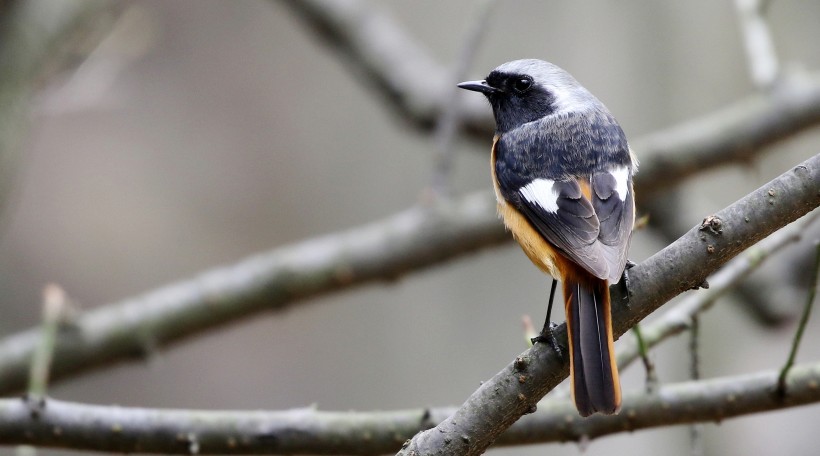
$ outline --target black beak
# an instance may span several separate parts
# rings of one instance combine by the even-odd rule
[[[460,88],[472,91],[480,92],[486,94],[491,94],[500,93],[501,90],[491,86],[484,80],[477,80],[475,81],[468,81],[460,83],[457,86]]]

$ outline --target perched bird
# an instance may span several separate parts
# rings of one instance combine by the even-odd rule
[[[620,382],[614,356],[610,308],[609,284],[618,282],[624,272],[635,214],[632,178],[637,166],[621,127],[605,106],[563,69],[542,60],[527,59],[505,63],[494,69],[485,80],[463,82],[458,87],[483,93],[491,103],[496,123],[496,130],[491,153],[491,170],[500,216],[532,262],[554,278],[545,326],[537,341],[553,341],[549,320],[556,279],[562,281],[569,341],[571,382],[573,399],[581,416],[618,413],[621,402]]]

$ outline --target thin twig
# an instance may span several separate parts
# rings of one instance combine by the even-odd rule
[[[769,89],[776,83],[780,73],[780,68],[771,31],[765,16],[768,6],[764,0],[734,0],[740,24],[748,63],[752,81],[759,89]]]
[[[34,401],[41,401],[46,397],[49,378],[49,373],[54,353],[58,330],[65,312],[66,300],[64,291],[57,284],[48,284],[44,290],[43,295],[43,320],[40,333],[40,339],[31,361],[31,366],[28,391],[29,398]]]
[[[22,159],[21,150],[29,125],[33,97],[45,78],[44,74],[66,67],[65,55],[69,49],[76,50],[76,44],[85,39],[87,44],[107,30],[107,22],[101,13],[108,12],[117,8],[113,3],[103,0],[69,0],[57,2],[46,0],[23,1],[0,3],[0,76],[0,214],[11,203],[10,197],[17,182],[17,171]]]
[[[818,277],[820,274],[820,243],[815,244],[815,260],[812,280],[808,290],[808,296],[793,340],[788,358],[785,364],[781,370],[778,378],[777,391],[780,397],[784,397],[787,393],[786,377],[789,371],[793,366],[802,337],[810,316],[811,310],[816,296],[818,283]]]
[[[699,316],[696,314],[691,317],[689,349],[690,355],[690,379],[696,381],[700,379],[699,343],[700,333]],[[689,430],[690,440],[690,454],[693,456],[702,456],[704,452],[703,443],[703,425],[699,423],[690,424]]]
[[[463,99],[456,84],[464,79],[482,40],[486,36],[490,15],[496,0],[483,0],[476,5],[475,17],[466,35],[454,67],[451,72],[448,90],[446,94],[446,101],[436,124],[434,135],[437,150],[431,187],[434,195],[446,197],[450,195],[450,177],[452,173],[453,162],[452,143],[461,121],[461,103]]]
[[[658,384],[658,379],[654,364],[649,357],[648,348],[643,338],[641,327],[641,323],[635,325],[632,329],[638,348],[639,356],[644,366],[645,372],[645,385],[647,393],[652,393],[656,388]]]

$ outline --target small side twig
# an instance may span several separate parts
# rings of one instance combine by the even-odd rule
[[[37,415],[45,405],[49,375],[59,327],[63,316],[66,303],[65,293],[58,285],[50,284],[45,287],[43,294],[43,320],[41,331],[40,340],[32,357],[31,363],[27,398],[31,408],[32,415]]]
[[[788,358],[779,375],[777,385],[777,392],[779,397],[784,398],[787,392],[786,376],[794,364],[797,352],[806,326],[810,316],[812,306],[816,296],[818,281],[818,275],[820,275],[820,241],[815,246],[815,260],[814,271],[807,298],[792,344]]]
[[[451,74],[451,83],[446,93],[446,102],[443,106],[435,128],[434,135],[437,148],[432,181],[432,190],[433,196],[450,196],[450,176],[452,172],[453,162],[452,141],[460,127],[462,110],[460,102],[461,98],[456,84],[464,79],[477,51],[482,39],[486,34],[486,30],[495,0],[484,0],[477,5],[476,17],[468,31]]]
[[[765,0],[735,0],[736,7],[740,23],[748,63],[753,83],[760,89],[770,89],[776,82],[781,73],[770,28],[766,19],[765,15],[769,5]]]
[[[538,334],[535,329],[530,316],[525,314],[522,318],[522,327],[525,338],[527,343],[527,348],[532,347],[533,344],[532,339],[536,337]]]
[[[700,379],[699,341],[700,335],[699,317],[696,313],[691,319],[689,351],[690,353],[690,376],[691,380],[696,381]],[[689,427],[690,435],[690,454],[693,456],[701,456],[704,454],[703,447],[703,425],[699,423],[694,423]]]
[[[646,378],[645,380],[647,393],[651,393],[655,391],[658,381],[657,375],[654,364],[649,357],[648,348],[644,340],[641,330],[641,325],[640,323],[634,326],[632,330],[634,334],[638,349],[638,353],[643,363],[645,370]]]

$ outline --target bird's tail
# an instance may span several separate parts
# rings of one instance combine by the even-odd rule
[[[563,283],[570,350],[570,368],[572,391],[572,397],[581,416],[588,416],[595,413],[614,414],[619,411],[621,403],[621,392],[618,372],[614,355],[608,282],[591,276],[585,277],[566,277]]]

